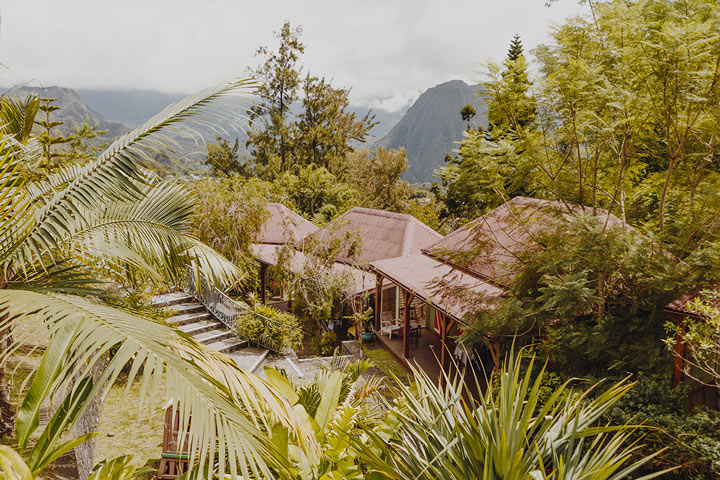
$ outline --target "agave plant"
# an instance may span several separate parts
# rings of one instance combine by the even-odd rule
[[[356,440],[355,446],[367,469],[367,478],[412,479],[558,480],[574,479],[615,480],[625,479],[660,452],[638,460],[632,456],[640,446],[629,441],[631,434],[637,427],[627,425],[614,427],[598,425],[599,418],[633,386],[624,380],[591,398],[590,393],[597,386],[582,392],[574,391],[569,381],[554,390],[546,400],[542,400],[541,389],[545,368],[533,376],[533,358],[524,373],[520,361],[511,356],[504,366],[498,371],[495,388],[487,388],[476,402],[460,377],[446,378],[443,386],[438,386],[421,369],[413,368],[414,382],[410,387],[398,382],[398,395],[380,427],[366,432],[369,441]],[[661,475],[664,471],[638,478],[648,479]]]
[[[236,267],[190,234],[193,200],[179,184],[161,181],[147,166],[153,155],[177,145],[171,135],[194,132],[181,121],[189,119],[205,126],[236,115],[219,98],[234,98],[246,105],[253,100],[251,82],[237,81],[207,90],[172,105],[139,128],[119,138],[94,161],[84,165],[68,165],[38,181],[23,174],[23,165],[31,164],[33,151],[7,129],[0,144],[0,345],[10,345],[0,352],[0,365],[29,339],[18,326],[36,317],[44,321],[47,348],[18,413],[15,429],[18,448],[25,453],[28,468],[34,475],[61,453],[85,441],[87,437],[66,438],[75,420],[80,417],[93,399],[101,399],[128,364],[130,385],[142,367],[142,391],[155,398],[162,378],[166,378],[167,395],[179,403],[184,426],[190,430],[193,461],[200,468],[214,464],[217,456],[226,458],[230,475],[269,476],[287,462],[265,435],[269,425],[280,424],[298,438],[298,444],[313,450],[316,441],[294,414],[291,404],[271,385],[242,371],[226,357],[209,350],[175,329],[144,317],[126,306],[112,291],[133,275],[178,286],[189,264],[220,285],[232,285],[243,275]],[[38,433],[39,407],[53,396],[64,397],[68,403],[40,434],[41,440],[30,449],[29,437]],[[19,120],[13,129],[24,131]],[[219,463],[221,477],[226,463]]]

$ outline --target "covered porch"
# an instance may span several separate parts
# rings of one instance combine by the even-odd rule
[[[376,337],[399,359],[407,365],[417,364],[432,378],[441,378],[441,372],[451,373],[454,364],[462,369],[474,359],[462,347],[458,347],[454,339],[461,333],[464,326],[462,322],[466,307],[454,296],[443,294],[443,283],[449,289],[462,288],[491,297],[502,295],[501,289],[424,254],[415,255],[372,262],[371,267],[376,276],[375,301],[375,325]],[[396,287],[397,302],[387,302],[383,297],[389,293],[388,285]]]

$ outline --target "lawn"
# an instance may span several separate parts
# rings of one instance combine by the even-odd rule
[[[165,387],[163,381],[157,398],[145,397],[141,410],[139,404],[141,379],[137,379],[126,393],[126,377],[120,377],[117,383],[112,387],[103,404],[98,429],[99,434],[96,439],[95,462],[125,454],[133,454],[133,463],[138,466],[143,466],[150,460],[159,460],[162,449],[162,444],[165,410],[164,412]]]
[[[392,354],[377,344],[374,348],[363,345],[364,356],[370,360],[376,368],[389,378],[395,377],[405,384],[411,383],[411,374]]]

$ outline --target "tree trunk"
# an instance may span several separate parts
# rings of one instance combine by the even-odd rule
[[[9,389],[7,383],[5,365],[3,362],[0,366],[0,437],[11,434],[13,426],[14,419],[12,406],[9,402]],[[9,329],[0,331],[0,352],[6,352],[10,347],[10,342]],[[0,317],[0,324],[3,324],[7,319],[7,313]]]
[[[73,437],[77,437],[89,433],[98,431],[99,418],[101,405],[100,395],[96,395],[80,418],[76,422],[73,428]],[[80,480],[86,480],[90,474],[91,470],[94,465],[95,439],[91,439],[74,448],[78,471]],[[92,368],[92,374],[96,382],[100,378],[106,363],[104,359],[100,359]],[[79,376],[76,381],[80,379]]]

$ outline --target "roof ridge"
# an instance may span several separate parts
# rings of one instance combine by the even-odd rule
[[[414,236],[415,228],[416,224],[412,222],[408,222],[407,227],[403,229],[403,239],[401,249],[400,256],[406,256],[411,249],[412,243]]]

